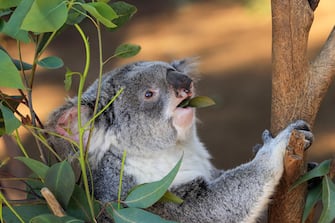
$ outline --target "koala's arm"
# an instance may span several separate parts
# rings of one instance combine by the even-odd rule
[[[180,205],[169,203],[158,204],[151,210],[169,219],[175,220],[186,223],[195,222],[205,222],[212,223],[216,222],[233,223],[239,223],[244,222],[248,223],[255,222],[266,206],[280,179],[283,172],[283,159],[285,152],[292,130],[296,129],[305,134],[306,142],[306,147],[310,146],[313,137],[304,121],[297,121],[289,126],[279,134],[276,138],[272,138],[268,131],[263,132],[263,138],[264,144],[253,160],[234,169],[226,171],[221,171],[216,178],[208,182],[202,179],[198,179],[189,183],[173,189],[174,192],[185,201]]]

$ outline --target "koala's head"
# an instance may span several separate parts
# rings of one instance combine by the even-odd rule
[[[132,151],[132,154],[161,150],[170,148],[182,143],[191,136],[193,127],[195,122],[195,113],[194,109],[189,107],[185,108],[177,107],[182,101],[191,97],[194,95],[194,88],[192,75],[195,70],[195,65],[193,60],[186,59],[170,63],[160,62],[139,62],[133,63],[112,71],[103,76],[101,84],[101,91],[98,106],[98,111],[104,108],[118,92],[122,88],[122,92],[114,101],[95,121],[93,133],[89,145],[89,153],[93,156],[95,161],[99,160],[106,150],[115,150],[115,152],[120,152],[124,150]],[[69,100],[66,104],[53,113],[50,118],[48,124],[49,128],[63,136],[69,137],[75,141],[78,140],[78,123],[77,98]],[[81,102],[81,118],[83,124],[92,118],[95,104],[98,87],[98,81],[94,82],[83,95]],[[54,138],[53,143],[56,148],[60,146],[56,144],[61,144],[61,147],[68,146],[63,142],[59,142]],[[84,138],[85,143],[87,143],[88,129]],[[70,148],[64,148],[66,153]]]

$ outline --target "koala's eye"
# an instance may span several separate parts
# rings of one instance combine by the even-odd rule
[[[147,90],[145,93],[145,98],[149,99],[150,98],[154,96],[154,92],[150,90]]]

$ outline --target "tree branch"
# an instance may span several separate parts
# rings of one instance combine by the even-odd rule
[[[308,122],[312,128],[321,103],[335,75],[335,31],[333,30],[319,55],[310,66],[307,57],[307,48],[309,31],[313,21],[313,10],[318,6],[318,0],[272,0],[272,19],[273,25],[272,38],[272,67],[273,71],[272,88],[272,103],[271,128],[272,132],[277,133],[291,122],[298,119],[302,119]],[[284,159],[285,171],[272,203],[269,208],[269,221],[274,223],[278,222],[287,223],[301,222],[306,192],[306,185],[302,185],[294,190],[290,191],[291,184],[306,171],[306,155],[301,151],[302,136],[293,134],[290,141],[289,150]],[[301,158],[297,160],[295,154],[300,154]]]

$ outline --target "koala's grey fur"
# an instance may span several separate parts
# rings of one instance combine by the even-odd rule
[[[199,222],[218,223],[255,222],[267,205],[272,194],[283,172],[283,159],[286,147],[292,130],[297,129],[306,135],[306,148],[311,144],[312,136],[305,122],[298,121],[290,125],[273,139],[268,131],[263,132],[264,145],[260,148],[253,160],[234,169],[225,171],[215,169],[210,162],[210,156],[197,135],[193,108],[175,108],[184,99],[194,95],[194,87],[192,83],[194,64],[192,60],[186,59],[170,63],[160,62],[139,62],[126,65],[103,76],[98,109],[102,109],[122,87],[123,92],[102,115],[97,118],[89,145],[89,157],[92,168],[95,197],[103,202],[116,201],[119,183],[119,177],[123,150],[127,151],[124,169],[122,197],[126,197],[126,192],[136,185],[161,179],[172,169],[183,154],[183,163],[170,189],[184,200],[183,204],[167,203],[159,203],[149,209],[167,219],[188,223]],[[77,119],[77,98],[73,98],[51,115],[48,124],[48,128],[74,140],[78,140]],[[96,95],[98,82],[94,82],[83,95],[81,102],[82,123],[87,122],[92,116]],[[52,144],[66,156],[73,156],[72,146],[60,138],[51,137]],[[86,144],[88,136],[84,137]]]

